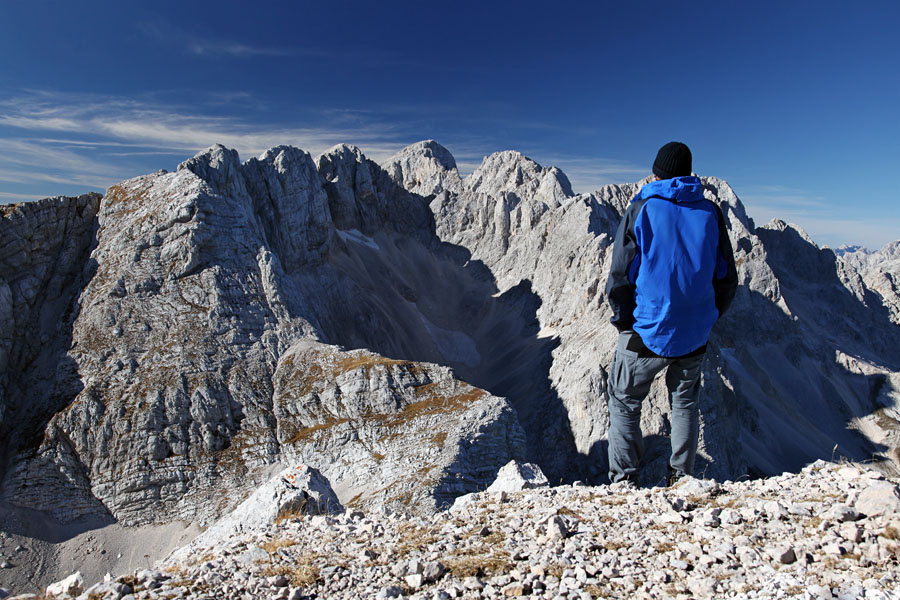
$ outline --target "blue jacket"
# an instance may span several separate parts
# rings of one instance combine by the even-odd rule
[[[704,350],[712,327],[731,302],[737,288],[737,275],[724,218],[717,205],[703,197],[702,185],[697,177],[687,176],[651,182],[642,188],[627,209],[617,231],[611,269],[606,289],[613,312],[610,321],[621,331],[632,329],[638,334],[646,347],[659,356],[676,357]]]

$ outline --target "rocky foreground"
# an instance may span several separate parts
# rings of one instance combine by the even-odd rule
[[[84,591],[75,579],[48,589],[84,599],[231,598],[494,598],[529,596],[548,598],[900,598],[900,502],[896,482],[864,466],[818,462],[798,473],[751,481],[717,483],[710,480],[686,479],[671,488],[637,489],[623,485],[542,487],[513,492],[485,492],[463,497],[451,509],[427,518],[348,511],[340,515],[286,516],[257,530],[234,536],[209,550],[100,583]]]

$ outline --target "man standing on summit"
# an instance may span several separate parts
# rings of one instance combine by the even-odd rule
[[[621,332],[608,376],[609,437],[609,477],[612,482],[636,479],[643,452],[643,441],[640,426],[641,405],[655,376],[665,367],[671,407],[671,457],[669,463],[669,485],[682,476],[692,474],[699,436],[699,397],[701,366],[711,328],[731,303],[737,288],[737,274],[724,217],[716,204],[704,198],[700,180],[692,174],[692,155],[686,144],[672,141],[661,148],[652,167],[655,179],[643,187],[629,205],[617,230],[611,270],[605,289],[613,312],[610,322]]]

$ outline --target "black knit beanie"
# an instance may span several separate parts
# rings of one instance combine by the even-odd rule
[[[660,148],[653,166],[653,173],[662,179],[669,179],[675,177],[692,175],[692,157],[689,147],[683,143],[674,141],[666,144]]]

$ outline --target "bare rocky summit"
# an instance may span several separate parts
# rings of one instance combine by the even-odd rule
[[[425,517],[403,517],[358,511],[316,516],[297,514],[223,538],[216,546],[189,554],[179,553],[154,569],[141,569],[62,597],[151,599],[166,598],[412,598],[419,599],[536,597],[589,599],[596,598],[800,598],[809,600],[843,598],[890,599],[900,597],[900,580],[896,567],[900,551],[900,500],[895,483],[864,467],[817,462],[798,473],[751,481],[721,483],[688,478],[671,488],[636,489],[619,484],[599,487],[564,486],[481,493],[464,506]]]
[[[415,514],[427,519],[460,496],[485,490],[510,460],[537,465],[551,484],[604,481],[606,469],[606,372],[616,340],[603,293],[614,233],[622,213],[641,182],[607,187],[575,196],[564,174],[512,151],[493,154],[463,179],[450,152],[432,140],[409,146],[380,166],[343,144],[318,157],[285,145],[242,163],[236,152],[217,145],[182,163],[175,173],[157,172],[120,183],[100,197],[63,198],[4,208],[0,228],[0,410],[0,529],[21,540],[70,524],[82,533],[99,523],[126,526],[216,523],[282,468],[305,464],[322,472],[349,511]],[[726,216],[742,283],[732,308],[714,330],[704,372],[699,475],[722,481],[799,471],[817,459],[875,460],[890,474],[900,462],[900,337],[891,258],[861,266],[817,246],[800,230],[777,220],[757,228],[727,182],[704,176],[705,191]],[[648,449],[641,484],[651,487],[664,479],[668,454],[668,402],[662,381],[655,384],[643,414]],[[27,568],[0,569],[0,581]]]

